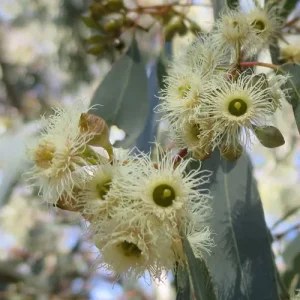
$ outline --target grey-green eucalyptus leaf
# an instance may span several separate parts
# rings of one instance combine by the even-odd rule
[[[214,233],[214,238],[216,246],[212,249],[212,254],[208,255],[203,253],[217,291],[218,300],[251,300],[255,299],[274,300],[280,300],[276,282],[276,275],[267,226],[265,222],[263,209],[257,189],[255,180],[252,175],[252,167],[250,161],[244,153],[236,162],[228,162],[221,158],[219,152],[214,152],[212,156],[207,160],[203,162],[202,168],[213,172],[211,183],[207,186],[210,190],[213,197],[212,206],[213,214],[209,223]],[[200,163],[194,162],[192,168],[197,168]]]
[[[176,281],[176,300],[183,300],[190,299],[191,297],[191,291],[189,278],[189,274],[186,268],[182,266],[178,266],[176,269],[175,279]]]
[[[283,18],[287,18],[290,13],[295,9],[298,2],[298,0],[286,0],[284,5],[283,8],[281,15]]]
[[[256,126],[254,131],[256,136],[262,145],[268,148],[275,148],[281,146],[285,144],[285,141],[283,136],[279,130],[275,127],[273,126],[266,126],[260,127]]]
[[[137,138],[143,130],[145,126],[148,111],[147,82],[147,78],[144,64],[139,51],[136,40],[134,39],[127,53],[117,61],[96,90],[91,101],[91,105],[102,105],[91,112],[101,117],[110,125],[115,125],[122,129],[126,132],[127,140],[131,142],[127,145],[128,147],[132,146]]]
[[[225,0],[212,0],[213,9],[214,15],[214,19],[217,21],[220,16],[220,14],[223,10],[227,3],[227,1]]]
[[[197,259],[194,255],[193,251],[189,242],[187,238],[183,236],[183,246],[186,256],[192,285],[195,299],[204,300],[217,300],[215,291],[210,273],[204,259]]]
[[[36,123],[30,123],[23,126],[21,130],[13,133],[9,132],[5,134],[0,137],[0,202],[0,206],[5,204],[8,200],[14,186],[20,179],[20,177],[25,170],[30,167],[25,154],[26,147],[36,134],[38,130]]]
[[[291,76],[288,81],[285,87],[289,89],[289,97],[288,99],[293,108],[294,115],[298,130],[300,133],[300,65],[298,64],[284,64],[280,69],[287,73]]]

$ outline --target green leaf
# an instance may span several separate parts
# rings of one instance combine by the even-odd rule
[[[92,112],[93,113],[101,117],[110,125],[115,125],[124,130],[127,135],[127,140],[131,142],[126,146],[128,147],[132,146],[137,138],[144,129],[147,117],[148,109],[148,99],[147,95],[148,91],[147,82],[147,78],[144,64],[142,61],[136,41],[134,39],[128,51],[128,52],[115,63],[110,71],[96,90],[91,101],[91,105],[102,105]]]
[[[284,5],[283,10],[281,14],[281,15],[283,18],[287,18],[290,13],[295,9],[298,2],[298,0],[287,0]]]
[[[19,181],[22,174],[29,166],[25,156],[25,148],[28,143],[33,137],[33,135],[37,133],[38,129],[35,123],[30,123],[25,125],[24,125],[21,131],[14,133],[5,134],[0,137],[0,201],[0,206],[5,204],[9,199],[9,197],[15,184]]]
[[[255,299],[274,300],[279,300],[278,292],[276,282],[276,275],[267,226],[265,222],[263,209],[257,189],[255,180],[252,175],[252,167],[250,162],[246,155],[242,155],[235,163],[226,161],[220,157],[219,153],[215,151],[209,159],[203,162],[203,169],[212,171],[211,183],[208,187],[211,191],[212,196],[214,197],[212,203],[213,215],[210,221],[210,225],[215,233],[214,237],[216,246],[212,249],[213,253],[209,255],[204,253],[205,258],[214,283],[217,289],[218,300],[251,300]],[[193,168],[199,167],[199,163],[193,162]]]
[[[136,147],[141,151],[146,153],[150,151],[156,138],[159,118],[159,114],[155,113],[154,110],[157,105],[159,101],[157,96],[158,94],[158,84],[157,71],[158,65],[155,61],[150,67],[150,74],[148,80],[148,101],[149,105],[146,125],[138,138],[136,142]]]
[[[158,78],[159,89],[165,88],[164,87],[164,77],[167,76],[167,65],[168,61],[165,54],[163,53],[162,52],[158,58],[157,65],[157,80]]]
[[[271,59],[273,64],[278,65],[280,64],[279,60],[280,54],[280,50],[277,39],[276,41],[269,46],[270,53],[271,55]]]
[[[197,259],[194,254],[189,242],[185,236],[183,239],[183,246],[187,259],[189,271],[193,288],[194,296],[195,294],[195,299],[206,300],[217,300],[210,273],[204,260],[202,259]]]
[[[223,10],[227,3],[227,0],[212,0],[212,1],[214,16],[215,22],[220,16],[220,14]]]
[[[110,38],[104,35],[93,35],[86,39],[86,42],[89,44],[95,44],[102,43],[108,40]]]
[[[300,65],[298,64],[284,64],[281,68],[283,71],[289,73],[291,76],[286,85],[286,88],[290,89],[289,90],[289,97],[290,95],[289,101],[293,108],[295,119],[299,133],[300,131]]]
[[[191,297],[191,291],[190,286],[189,275],[187,269],[180,266],[178,266],[176,270],[175,276],[176,292],[176,300],[183,300],[190,299]]]
[[[89,16],[82,16],[81,18],[83,22],[88,28],[95,29],[102,31],[102,27],[97,23],[98,22],[94,20],[93,17]]]
[[[286,264],[287,264],[287,268],[283,275],[283,279],[286,286],[290,289],[290,285],[291,286],[293,281],[296,276],[300,276],[300,235],[299,235],[289,243],[286,248],[282,255]]]
[[[255,125],[255,134],[258,139],[262,145],[268,148],[275,148],[281,146],[285,144],[285,141],[283,136],[279,130],[276,127],[272,126],[256,127]]]

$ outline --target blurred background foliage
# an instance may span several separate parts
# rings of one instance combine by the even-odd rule
[[[172,275],[165,285],[148,284],[142,279],[134,284],[120,280],[112,286],[113,278],[95,267],[97,252],[84,234],[86,227],[83,221],[68,212],[48,207],[38,196],[38,191],[29,191],[22,174],[29,166],[25,157],[26,147],[38,132],[40,125],[38,120],[41,114],[50,114],[51,107],[62,103],[69,104],[78,99],[89,101],[98,93],[97,87],[115,62],[120,62],[120,57],[129,51],[138,51],[147,69],[148,91],[149,107],[145,111],[144,123],[135,133],[129,128],[122,132],[122,124],[111,122],[111,142],[124,139],[122,146],[136,145],[143,150],[149,150],[148,142],[158,133],[158,140],[163,141],[165,146],[173,147],[167,137],[165,123],[153,122],[153,115],[149,115],[157,103],[157,94],[171,51],[187,44],[199,30],[207,32],[212,28],[214,19],[224,5],[224,1],[210,0],[188,1],[175,6],[170,1],[140,0],[138,5],[134,2],[111,1],[105,2],[104,9],[100,1],[72,0],[1,0],[0,7],[0,204],[0,299],[176,299]],[[300,139],[290,105],[286,103],[281,111],[276,112],[276,121],[286,140],[285,146],[273,150],[267,149],[256,143],[250,154],[268,226],[272,235],[272,246],[279,271],[288,292],[300,287]],[[289,16],[289,20],[296,20],[293,25],[285,29],[285,39],[292,44],[300,45],[299,32],[300,3]],[[132,32],[136,33],[137,46],[131,45]],[[270,53],[262,53],[264,61],[271,61]],[[249,1],[243,1],[241,5],[248,5]],[[136,15],[141,13],[137,23]],[[92,20],[97,20],[97,25]]]

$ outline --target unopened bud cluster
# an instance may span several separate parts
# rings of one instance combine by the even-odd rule
[[[191,159],[177,161],[176,166],[171,152],[166,153],[157,145],[155,162],[152,161],[150,154],[139,153],[134,155],[124,149],[113,149],[108,139],[109,135],[108,127],[103,119],[88,112],[80,102],[71,107],[55,109],[55,113],[45,121],[44,129],[35,145],[27,150],[34,167],[28,174],[31,183],[39,188],[40,194],[46,202],[62,209],[78,213],[89,222],[89,231],[93,238],[93,242],[100,251],[98,265],[110,271],[118,277],[124,275],[130,278],[142,277],[147,270],[152,277],[161,280],[166,271],[174,269],[177,264],[186,264],[181,240],[183,234],[189,239],[196,257],[200,257],[203,251],[209,251],[213,243],[209,227],[204,225],[211,212],[209,204],[211,199],[207,190],[200,190],[199,186],[208,182],[210,173],[198,170],[186,172],[186,168]]]
[[[165,79],[165,86],[160,95],[162,102],[156,109],[162,113],[170,125],[170,131],[173,139],[179,147],[188,149],[195,158],[203,160],[209,157],[214,149],[218,148],[222,156],[229,160],[236,160],[241,156],[244,147],[250,146],[253,134],[266,147],[272,148],[284,145],[284,139],[278,128],[271,126],[270,122],[276,110],[281,107],[281,103],[287,96],[287,91],[284,87],[289,75],[277,74],[267,75],[263,74],[256,74],[251,70],[242,68],[243,59],[258,53],[280,36],[280,31],[283,23],[279,16],[282,7],[272,4],[264,8],[256,7],[246,13],[240,9],[230,10],[222,14],[220,19],[211,33],[200,36],[183,51],[176,55]]]
[[[163,28],[165,39],[168,41],[172,40],[176,34],[181,36],[185,35],[189,31],[195,34],[199,33],[201,30],[197,23],[185,17],[185,14],[177,10],[172,5],[152,6],[137,6],[133,8],[127,7],[122,0],[94,0],[89,7],[89,15],[81,17],[87,27],[93,30],[93,35],[89,37],[86,41],[89,46],[88,53],[98,56],[111,51],[123,51],[125,44],[122,38],[122,34],[129,29],[137,29],[148,32],[152,25],[145,27],[140,24],[139,20],[143,15],[152,16],[152,24],[159,23]]]

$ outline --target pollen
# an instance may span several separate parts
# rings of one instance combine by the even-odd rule
[[[178,87],[178,90],[182,97],[186,97],[188,92],[189,92],[190,88],[191,88],[189,84],[188,84]]]
[[[41,143],[38,147],[35,153],[35,162],[38,167],[45,169],[49,168],[51,165],[52,160],[54,156],[55,148],[53,144],[48,142],[44,142],[46,143]]]

